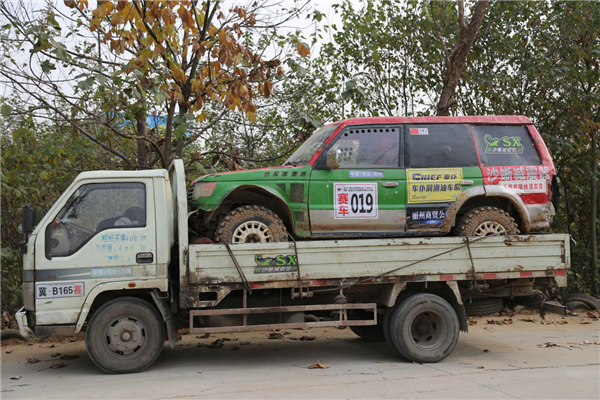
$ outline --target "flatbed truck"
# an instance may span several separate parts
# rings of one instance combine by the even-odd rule
[[[152,365],[163,349],[166,340],[174,347],[180,328],[189,328],[189,334],[323,327],[347,327],[366,340],[385,339],[399,358],[417,362],[441,362],[456,346],[460,331],[469,331],[465,303],[487,298],[528,298],[534,295],[534,286],[565,285],[570,262],[569,235],[549,234],[479,237],[429,237],[295,241],[291,234],[289,242],[237,244],[190,244],[188,198],[183,161],[175,160],[169,170],[82,172],[36,225],[30,207],[24,208],[23,287],[24,307],[15,315],[22,335],[50,336],[73,335],[85,330],[88,355],[101,370],[110,373],[136,373]],[[130,214],[105,219],[118,209],[133,204]]]

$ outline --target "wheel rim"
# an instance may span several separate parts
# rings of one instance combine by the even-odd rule
[[[143,348],[146,344],[146,333],[143,325],[136,319],[129,317],[125,317],[114,320],[112,324],[108,325],[105,331],[105,347],[115,356],[125,358],[130,357]]]
[[[263,223],[259,221],[246,221],[237,227],[234,233],[232,238],[234,243],[263,243],[272,241],[272,234],[269,228]]]
[[[445,339],[447,332],[445,320],[437,312],[426,311],[418,314],[414,317],[411,323],[411,339],[414,345],[424,350],[433,350],[441,346]]]
[[[474,236],[478,236],[480,237],[484,236],[497,235],[501,235],[506,233],[505,227],[501,224],[495,221],[485,221],[476,228],[474,232]]]

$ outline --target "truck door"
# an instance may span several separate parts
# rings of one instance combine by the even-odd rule
[[[332,235],[346,234],[350,236],[373,233],[394,233],[403,232],[405,228],[405,172],[401,166],[401,126],[350,126],[344,129],[320,157],[311,173],[309,193],[309,210],[312,235]],[[339,169],[331,170],[326,169],[327,151],[340,152],[341,160]]]
[[[61,309],[61,323],[71,322],[75,323],[83,301],[92,289],[103,282],[144,278],[151,279],[156,276],[156,233],[152,179],[143,178],[127,180],[91,180],[74,189],[71,195],[64,202],[35,241],[35,280],[36,318],[39,325],[52,324],[52,315],[56,315],[56,310]]]

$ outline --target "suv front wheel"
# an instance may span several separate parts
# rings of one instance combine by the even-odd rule
[[[456,234],[459,236],[478,237],[496,235],[515,235],[519,234],[519,229],[514,219],[504,210],[494,207],[480,207],[471,210],[461,217],[456,226]]]
[[[216,238],[218,242],[226,242],[230,244],[279,242],[288,240],[287,230],[281,219],[273,212],[265,207],[253,205],[238,207],[227,214],[220,223],[215,234]]]

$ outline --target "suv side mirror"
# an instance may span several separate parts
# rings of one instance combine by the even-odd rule
[[[330,170],[340,169],[341,155],[341,150],[335,150],[331,149],[327,154],[327,159],[326,168]]]
[[[22,229],[24,234],[26,235],[30,234],[33,230],[33,215],[31,207],[28,203],[23,207],[22,214]]]

